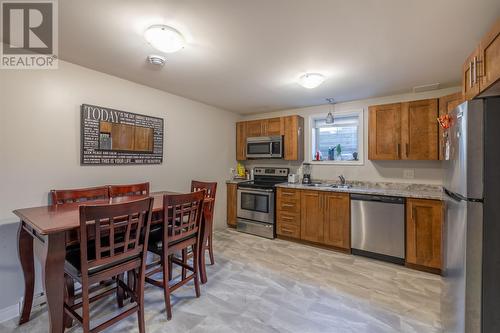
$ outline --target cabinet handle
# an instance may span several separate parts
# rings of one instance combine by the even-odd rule
[[[407,142],[405,145],[405,150],[406,156],[408,159],[409,153],[409,145]]]
[[[295,194],[291,192],[290,192],[282,192],[282,196],[283,195],[291,196]]]
[[[294,205],[293,204],[289,204],[283,203],[282,206],[285,207],[294,207]]]
[[[292,234],[293,232],[294,231],[285,228],[281,228],[281,231],[284,233]]]
[[[474,74],[473,79],[473,83],[474,85],[477,84],[477,57],[474,57],[473,60],[473,70]]]
[[[411,218],[414,223],[415,221],[415,208],[412,208]]]
[[[286,216],[282,216],[280,217],[284,220],[295,220],[293,219],[295,218]]]
[[[401,158],[401,146],[398,142],[397,147],[397,158]]]
[[[473,86],[473,62],[471,61],[469,65],[469,83],[471,89]]]

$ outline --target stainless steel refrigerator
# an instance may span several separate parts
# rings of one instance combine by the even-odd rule
[[[444,189],[447,209],[444,240],[444,266],[445,286],[442,296],[442,316],[445,332],[467,333],[484,332],[500,332],[500,144],[500,97],[476,100],[463,103],[450,113],[452,126],[447,130],[444,149]]]

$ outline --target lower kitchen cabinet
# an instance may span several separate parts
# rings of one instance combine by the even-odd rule
[[[441,272],[443,251],[442,250],[444,209],[441,201],[434,200],[414,199],[407,199],[406,210],[406,263],[410,266],[416,265],[416,268],[421,268],[436,272]]]
[[[227,223],[229,226],[236,227],[237,223],[236,218],[237,220],[237,184],[232,183],[228,183],[230,184],[227,184]]]
[[[304,240],[317,243],[322,243],[324,238],[324,224],[323,219],[324,215],[323,211],[324,203],[324,195],[322,191],[305,190],[301,192],[301,239]]]
[[[323,194],[324,216],[323,227],[324,244],[348,250],[350,249],[350,198],[348,193],[332,193],[326,192]]]
[[[277,226],[276,231],[278,235],[296,239],[300,239],[300,191],[292,189],[277,188],[276,215]]]

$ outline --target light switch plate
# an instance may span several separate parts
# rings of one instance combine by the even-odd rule
[[[403,178],[406,179],[414,179],[415,174],[415,170],[413,169],[404,169],[403,174]]]

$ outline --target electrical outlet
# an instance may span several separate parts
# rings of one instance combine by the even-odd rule
[[[414,179],[415,174],[415,170],[413,169],[404,169],[403,174],[403,178],[406,179]]]

